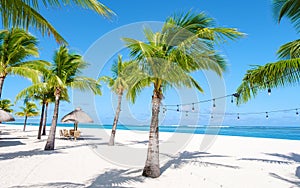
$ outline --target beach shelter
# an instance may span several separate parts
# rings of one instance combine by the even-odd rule
[[[0,122],[4,122],[15,121],[15,118],[9,113],[1,109],[0,110]]]
[[[74,130],[77,131],[78,125],[78,123],[93,123],[93,119],[85,112],[80,108],[79,107],[77,108],[73,111],[64,116],[61,120],[61,122],[66,122],[68,123],[73,122],[74,124]]]

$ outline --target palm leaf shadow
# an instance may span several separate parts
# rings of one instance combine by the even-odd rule
[[[205,166],[216,166],[230,168],[238,169],[240,167],[236,166],[228,165],[224,164],[208,162],[201,161],[200,159],[202,158],[221,157],[226,157],[228,156],[220,155],[212,155],[208,153],[204,152],[193,152],[183,151],[185,152],[181,152],[177,155],[176,156],[172,156],[168,154],[162,154],[160,155],[164,155],[170,158],[170,160],[165,163],[161,168],[161,173],[163,173],[169,168],[181,168],[183,165],[190,164]]]
[[[122,188],[122,186],[123,184],[139,182],[143,182],[145,180],[144,179],[141,175],[141,170],[123,169],[110,169],[103,174],[102,174],[91,180],[92,182],[92,184],[87,187],[91,187],[89,188],[98,187],[115,187]],[[136,173],[140,174],[137,177]]]

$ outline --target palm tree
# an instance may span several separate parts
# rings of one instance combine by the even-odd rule
[[[112,146],[114,145],[115,137],[119,116],[121,109],[121,103],[124,92],[124,91],[128,89],[128,85],[126,81],[127,76],[125,72],[127,66],[130,65],[131,61],[125,62],[122,61],[122,57],[120,54],[118,57],[118,61],[117,61],[113,64],[111,69],[112,73],[112,77],[106,76],[101,77],[100,79],[109,84],[108,85],[112,91],[118,95],[118,101],[117,108],[116,110],[112,128],[110,140],[108,145]]]
[[[240,86],[238,87],[237,92],[241,95],[237,99],[237,104],[248,101],[252,97],[256,97],[258,90],[266,89],[270,92],[272,88],[282,86],[290,85],[294,85],[300,82],[300,40],[299,39],[287,43],[281,46],[277,52],[278,57],[278,61],[261,66],[257,66],[247,71]],[[278,13],[278,21],[280,21],[283,16],[288,16],[295,25],[296,29],[300,29],[300,10],[299,12],[300,0],[274,0],[274,10]]]
[[[0,109],[1,109],[7,112],[12,113],[13,111],[14,110],[10,107],[12,106],[13,106],[13,105],[9,99],[3,99],[1,100],[0,101]]]
[[[25,117],[23,131],[25,131],[27,120],[28,117],[33,117],[38,115],[40,113],[38,113],[36,104],[31,102],[26,102],[25,105],[25,107],[20,107],[22,111],[14,113],[18,116],[23,116]]]
[[[58,1],[48,0],[41,1],[25,0],[0,0],[0,11],[2,19],[2,24],[5,28],[14,27],[20,27],[25,28],[27,31],[29,27],[33,27],[41,32],[43,35],[52,33],[58,43],[67,43],[63,38],[47,20],[43,16],[39,14],[39,7],[42,5],[47,8],[61,7],[67,5],[76,5],[84,8],[93,10],[97,13],[106,17],[109,17],[114,14],[110,9],[101,3],[96,0],[71,0],[73,1],[67,0]]]
[[[149,29],[145,29],[146,42],[139,41],[134,39],[126,38],[123,39],[130,50],[130,55],[138,62],[137,71],[128,73],[130,86],[126,96],[134,103],[137,94],[145,87],[153,85],[152,104],[152,114],[150,127],[147,157],[144,169],[142,174],[143,176],[155,178],[160,176],[159,155],[159,127],[158,129],[160,107],[163,96],[163,91],[170,87],[194,87],[202,93],[203,90],[194,78],[189,74],[195,71],[204,69],[213,71],[221,76],[226,66],[224,59],[214,51],[214,41],[222,41],[227,38],[234,39],[244,35],[233,28],[221,28],[213,27],[213,20],[207,17],[204,13],[196,14],[189,12],[185,14],[169,17],[163,27],[161,32],[154,33]]]
[[[0,31],[0,98],[1,98],[3,86],[5,79],[8,75],[17,75],[31,79],[33,82],[37,82],[39,78],[39,70],[38,72],[39,67],[45,66],[47,63],[39,60],[35,60],[31,61],[30,60],[26,61],[26,59],[33,56],[37,57],[38,56],[37,39],[33,36],[23,30],[19,29],[12,29],[10,30],[4,30]]]
[[[54,88],[55,104],[51,127],[47,142],[45,146],[45,150],[54,150],[55,140],[55,135],[58,116],[59,108],[59,104],[62,96],[67,96],[67,88],[74,88],[84,90],[88,89],[92,91],[96,94],[101,94],[100,85],[96,80],[84,76],[80,76],[81,70],[87,66],[87,63],[83,61],[82,56],[75,54],[70,54],[66,46],[61,46],[55,53],[53,61],[54,62],[51,68],[50,67],[51,73],[49,79],[46,84],[47,84],[49,88]]]
[[[276,16],[279,23],[282,19],[285,16],[290,19],[292,23],[294,23],[295,28],[299,31],[300,27],[300,1],[298,0],[273,0],[273,5],[275,18]]]

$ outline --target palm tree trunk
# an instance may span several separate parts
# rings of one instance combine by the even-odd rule
[[[47,102],[46,101],[46,106],[44,116],[43,120],[44,118],[43,127],[43,131],[42,135],[46,135],[46,125],[47,119],[48,107],[49,103]]]
[[[42,106],[42,110],[40,119],[40,123],[38,132],[38,136],[37,139],[41,139],[41,135],[43,123],[44,115],[45,107],[45,103],[43,100]]]
[[[154,93],[152,97],[152,113],[150,129],[149,135],[149,139],[147,157],[144,169],[142,175],[146,177],[150,177],[155,178],[160,176],[159,154],[159,129],[158,125],[159,119],[159,111],[160,107],[161,99],[162,98],[160,92],[154,90]]]
[[[107,145],[112,146],[113,146],[115,141],[115,137],[117,125],[119,117],[119,116],[121,109],[121,104],[123,93],[123,91],[121,91],[118,96],[118,102],[117,109],[115,115],[112,129],[111,134],[110,141],[109,139],[109,144]]]
[[[24,127],[23,126],[23,131],[25,131],[26,127],[27,120],[27,116],[25,116]]]
[[[51,126],[49,135],[44,150],[54,150],[55,142],[55,138],[57,122],[59,109],[60,95],[61,91],[58,87],[55,92],[55,104],[53,117]]]
[[[2,91],[4,83],[5,77],[6,76],[1,76],[0,79],[0,100],[2,96]]]

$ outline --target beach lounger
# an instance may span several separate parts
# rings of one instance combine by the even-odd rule
[[[74,140],[75,140],[80,137],[80,131],[74,131]]]
[[[63,137],[66,138],[70,138],[70,135],[67,129],[63,129],[62,132],[63,130]]]

